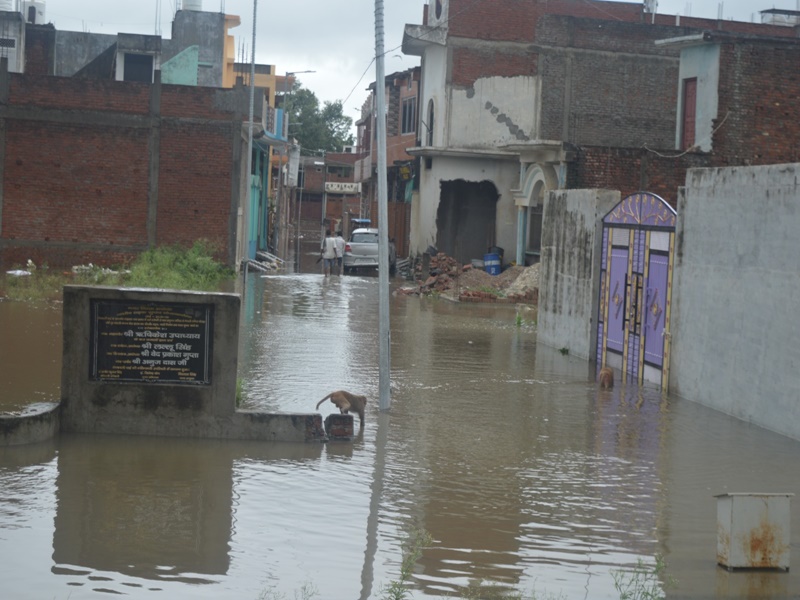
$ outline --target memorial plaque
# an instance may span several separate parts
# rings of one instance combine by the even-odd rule
[[[186,304],[142,301],[122,301],[92,300],[91,307],[90,379],[98,381],[135,382],[206,385],[211,384],[211,370],[214,306],[210,304]]]

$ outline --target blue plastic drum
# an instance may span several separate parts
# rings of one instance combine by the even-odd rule
[[[490,253],[484,255],[484,267],[485,271],[491,275],[499,275],[501,272],[501,262],[499,254]]]

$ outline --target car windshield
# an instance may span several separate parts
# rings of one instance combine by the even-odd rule
[[[362,232],[357,232],[352,235],[351,242],[356,243],[378,243],[378,233]]]

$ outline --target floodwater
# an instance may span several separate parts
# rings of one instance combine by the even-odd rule
[[[106,436],[65,435],[50,443],[0,449],[0,557],[3,598],[73,600],[121,595],[130,598],[242,599],[311,597],[339,600],[381,598],[384,587],[399,577],[403,544],[414,531],[427,530],[433,539],[416,564],[411,579],[413,599],[462,596],[468,586],[481,581],[541,598],[618,599],[613,575],[662,554],[677,585],[665,591],[668,598],[800,598],[799,570],[731,572],[716,566],[716,494],[731,492],[800,493],[800,443],[649,388],[620,385],[606,392],[593,385],[593,369],[584,361],[536,344],[535,330],[516,326],[514,307],[454,304],[444,300],[398,296],[391,299],[392,407],[388,413],[378,412],[377,276],[324,277],[316,273],[264,276],[251,273],[243,287],[240,363],[248,407],[266,411],[313,412],[318,400],[334,389],[347,389],[370,397],[363,434],[352,442],[307,445]],[[2,399],[28,391],[33,402],[58,398],[60,319],[57,310],[32,314],[10,303],[0,303],[2,341]],[[800,512],[792,507],[792,556],[797,560]]]

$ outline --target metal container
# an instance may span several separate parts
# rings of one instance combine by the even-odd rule
[[[790,559],[790,503],[791,493],[777,494],[755,493],[727,493],[714,496],[717,500],[717,563],[729,569],[762,568],[789,569]]]

